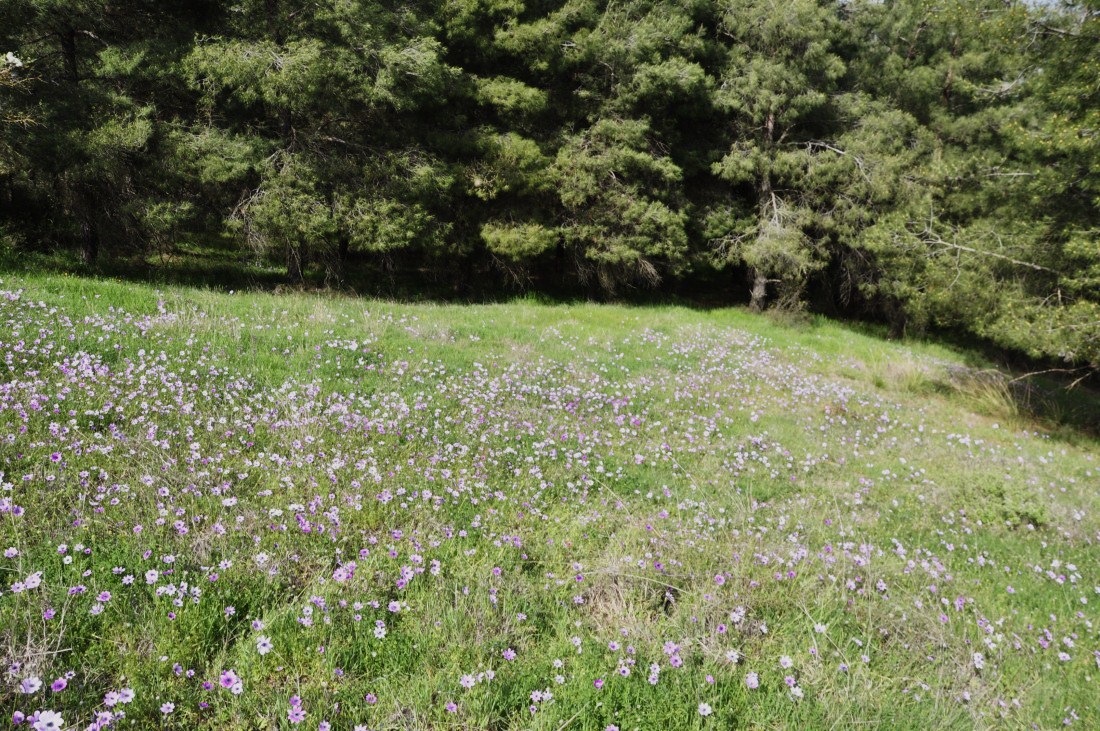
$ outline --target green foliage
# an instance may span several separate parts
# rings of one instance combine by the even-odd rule
[[[640,281],[654,283],[660,279],[658,265],[662,263],[676,264],[688,245],[686,230],[687,214],[679,200],[669,193],[681,179],[681,171],[672,161],[658,152],[650,141],[648,124],[639,120],[602,119],[561,148],[555,163],[559,194],[566,213],[563,231],[566,239],[578,252],[605,288],[612,289],[619,283]]]
[[[496,110],[507,119],[521,121],[544,111],[548,103],[547,94],[542,90],[529,86],[518,80],[506,77],[492,77],[477,80],[476,98],[478,102]]]
[[[262,248],[281,248],[303,244],[320,245],[335,231],[331,207],[320,192],[320,181],[315,178],[308,164],[295,156],[281,155],[264,167],[263,184],[251,197],[241,214],[251,239]]]
[[[495,254],[514,260],[520,260],[534,257],[549,250],[557,243],[558,237],[557,233],[538,224],[511,224],[488,222],[481,228],[481,236],[489,250]]]

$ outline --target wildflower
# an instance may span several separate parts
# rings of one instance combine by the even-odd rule
[[[170,702],[166,702],[160,706],[160,710],[162,714],[166,715],[170,715],[175,709],[175,705]]]
[[[20,692],[28,695],[36,693],[42,686],[42,682],[37,676],[29,676],[22,680],[19,687]]]
[[[262,656],[270,653],[273,649],[273,645],[269,637],[265,636],[258,636],[256,642],[257,652]]]
[[[753,690],[759,688],[759,678],[757,673],[753,672],[748,672],[745,678],[745,683],[748,688]]]
[[[705,703],[700,703],[698,706],[698,712],[701,716],[706,717],[712,715],[712,708],[709,704]]]
[[[32,726],[35,731],[61,731],[64,726],[64,721],[62,716],[58,712],[48,711],[40,711],[37,715],[37,719]]]

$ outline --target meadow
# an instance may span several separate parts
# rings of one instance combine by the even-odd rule
[[[890,342],[823,319],[786,324],[741,310],[517,302],[483,305],[408,304],[350,297],[227,292],[52,275],[3,276],[0,288],[0,724],[21,729],[526,729],[552,731],[655,729],[927,729],[1100,727],[1100,561],[1100,444],[1093,435],[1028,415],[1004,380],[975,376],[969,357],[935,344]]]

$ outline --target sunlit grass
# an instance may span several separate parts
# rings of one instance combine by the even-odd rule
[[[4,281],[0,423],[0,550],[0,651],[10,668],[0,698],[4,714],[53,710],[81,729],[108,712],[115,727],[304,728],[436,729],[949,728],[1095,725],[1096,632],[1097,442],[1085,433],[1049,430],[1011,402],[1012,390],[985,391],[960,379],[965,357],[936,344],[887,342],[821,318],[788,326],[738,310],[517,302],[476,305],[408,304],[340,296],[219,292],[72,277],[30,276]],[[133,702],[106,705],[105,695],[132,687]],[[230,669],[241,685],[239,695],[219,682]],[[31,694],[16,692],[32,676],[44,684]]]

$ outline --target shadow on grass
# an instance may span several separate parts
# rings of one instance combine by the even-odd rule
[[[534,277],[521,287],[486,262],[459,270],[444,267],[437,261],[406,261],[395,263],[363,255],[352,256],[342,281],[332,281],[318,268],[307,271],[303,283],[290,283],[284,270],[254,257],[229,240],[199,244],[183,244],[142,257],[105,258],[93,265],[84,264],[69,251],[21,252],[0,248],[0,275],[58,274],[225,291],[246,291],[279,293],[312,292],[328,296],[375,297],[401,303],[491,304],[511,302],[519,298],[546,305],[605,302],[631,306],[678,306],[705,312],[746,304],[746,290],[735,286],[742,279],[713,269],[699,273],[689,282],[675,282],[661,289],[625,288],[610,296],[593,288],[563,284],[565,278]],[[976,411],[1032,420],[1055,432],[1066,431],[1094,438],[1100,436],[1100,374],[1058,368],[1058,364],[1039,362],[963,332],[943,331],[902,341],[949,348],[966,366],[952,371],[940,390],[964,398]],[[888,326],[874,321],[837,317],[827,319],[852,332],[880,340],[892,340]],[[773,312],[768,316],[779,327],[810,331],[826,320],[806,312]]]
[[[686,283],[672,283],[660,289],[625,285],[613,294],[605,293],[593,282],[588,285],[571,283],[569,274],[556,268],[532,273],[528,279],[518,281],[488,260],[471,263],[466,259],[460,268],[430,257],[413,255],[390,259],[353,252],[342,277],[328,276],[320,265],[307,268],[302,282],[294,282],[287,276],[285,268],[259,258],[230,241],[200,244],[179,244],[168,251],[139,256],[103,256],[94,264],[83,263],[72,251],[16,251],[0,247],[0,274],[57,274],[199,288],[218,291],[291,292],[315,292],[333,296],[377,297],[400,303],[482,304],[510,302],[519,298],[547,304],[572,304],[580,302],[601,302],[640,306],[675,305],[701,310],[721,309],[741,304],[742,291],[727,285],[734,280],[717,272],[701,275]]]
[[[1047,372],[1023,371],[1007,367],[978,369],[960,368],[951,370],[948,387],[974,410],[989,415],[1036,422],[1050,430],[1057,436],[1085,435],[1094,438],[1100,437],[1100,389],[1074,381],[1073,373],[1061,374]]]

